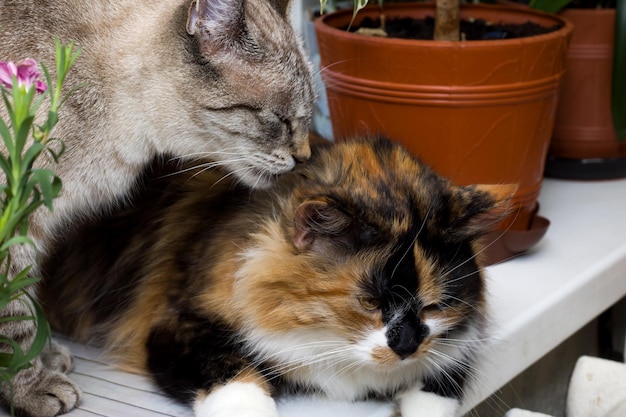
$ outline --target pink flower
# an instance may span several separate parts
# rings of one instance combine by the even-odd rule
[[[19,86],[24,86],[28,91],[34,83],[37,92],[41,93],[47,91],[47,86],[40,80],[38,80],[39,74],[36,61],[32,59],[25,59],[18,62],[17,64],[11,61],[4,61],[0,62],[0,84],[1,84],[8,88],[12,88],[12,77],[15,76]]]

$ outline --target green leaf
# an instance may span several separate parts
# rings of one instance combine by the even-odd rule
[[[0,169],[2,169],[4,171],[5,175],[11,172],[10,163],[4,154],[0,153]]]
[[[58,195],[61,189],[61,180],[57,177],[53,171],[46,169],[36,169],[32,170],[32,179],[37,182],[42,193],[43,202],[49,210],[53,210],[52,203],[53,199]]]
[[[5,309],[8,304],[12,300],[10,292],[6,289],[2,289],[0,292],[0,308]]]
[[[22,158],[25,168],[25,169],[29,169],[26,167],[32,167],[35,161],[39,156],[44,149],[46,149],[44,145],[38,142],[33,142],[30,146],[26,151]]]
[[[10,283],[16,280],[19,282],[19,281],[26,278],[32,268],[32,266],[29,266],[25,268],[13,277],[11,281],[9,282],[9,286],[12,284]]]
[[[3,87],[2,90],[2,96],[5,107],[10,118],[10,125],[13,126],[14,122],[14,112],[13,105],[10,99],[9,100],[10,92],[8,91]]]
[[[34,101],[31,107],[31,113],[35,114],[37,110],[43,102],[45,100],[46,96],[43,94],[39,94]]]
[[[51,332],[43,311],[40,305],[33,300],[29,293],[24,292],[22,295],[28,298],[31,304],[27,304],[30,308],[32,316],[24,316],[20,319],[34,320],[37,330],[34,338],[27,352],[24,353],[19,344],[13,340],[5,336],[0,335],[0,342],[11,346],[12,350],[12,354],[0,356],[0,366],[6,368],[3,374],[10,376],[17,374],[21,370],[31,368],[31,361],[37,357],[50,339]]]
[[[12,316],[0,318],[0,323],[18,322],[23,321],[32,321],[36,319],[36,317],[32,315],[28,315],[30,316]],[[15,301],[14,297],[11,301]]]
[[[20,244],[27,244],[34,245],[34,243],[31,239],[26,236],[15,236],[9,239],[0,246],[0,251],[7,251],[10,246]]]
[[[51,335],[50,327],[45,317],[45,314],[42,307],[27,293],[25,293],[26,295],[31,301],[34,307],[34,313],[36,318],[37,332],[25,359],[29,362],[36,358],[44,348],[46,344],[50,341]]]
[[[46,65],[44,63],[40,63],[40,65],[44,74],[44,75],[46,82],[47,87],[48,85],[48,89],[47,91],[51,101],[54,99],[54,94],[52,86],[52,80],[49,72]]]
[[[51,156],[57,164],[60,157],[66,150],[65,143],[61,140],[57,138],[49,138],[46,148],[47,153]],[[52,145],[58,145],[58,149],[54,149]]]
[[[11,295],[11,300],[18,299],[24,293],[24,289],[29,285],[31,285],[40,281],[40,278],[34,278],[29,275],[32,268],[32,265],[27,267],[18,273],[9,280],[6,274],[3,275],[3,282],[0,288],[3,291],[9,292]],[[6,317],[0,320],[9,320],[19,316],[9,316],[11,317]]]
[[[10,291],[15,294],[20,293],[24,290],[29,286],[37,283],[41,281],[41,278],[36,277],[32,277],[28,275],[30,273],[31,267],[28,267],[22,271],[15,277],[9,282],[7,286]]]
[[[28,287],[41,281],[41,279],[36,277],[26,277],[16,282],[14,278],[9,284],[9,289],[14,293],[16,293],[25,289]]]
[[[48,113],[47,128],[51,131],[57,123],[58,121],[58,113],[55,111],[50,110]]]
[[[324,9],[326,5],[328,0],[320,0],[320,14],[321,16],[324,12]]]
[[[353,14],[347,30],[349,31],[359,11],[362,9],[368,4],[368,0],[354,0],[354,3]]]
[[[13,357],[14,356],[10,353],[8,353],[0,352],[0,367],[7,368],[10,364]]]
[[[12,144],[12,137],[11,132],[5,122],[1,117],[0,120],[0,136],[2,136],[3,141],[7,147],[8,149]]]
[[[14,375],[23,369],[27,369],[31,367],[30,360],[26,356],[22,350],[18,343],[4,336],[0,336],[0,342],[11,346],[12,350],[12,354],[10,354],[10,358],[8,357],[2,357],[3,361],[7,364],[4,367],[6,368],[5,372],[9,375]],[[5,362],[8,360],[8,363]]]
[[[546,12],[552,13],[556,13],[566,6],[572,0],[532,0],[529,2],[529,6],[534,9],[539,10]]]
[[[0,118],[4,127],[2,137],[6,147],[9,154],[10,155],[14,153],[14,144],[13,137],[10,130],[9,125],[6,124],[5,121]],[[3,101],[8,114],[12,120],[12,114],[13,112],[11,103],[8,97],[6,89],[3,88],[1,89]]]
[[[14,136],[15,144],[15,152],[21,154],[29,137],[33,121],[35,116],[29,115],[22,119],[18,129],[15,133],[15,138]]]
[[[15,76],[13,76],[13,86],[12,90],[13,108],[13,123],[14,131],[16,131],[25,123],[28,118],[32,119],[34,115],[31,111],[31,106],[35,92],[35,87],[25,91],[25,87],[19,85]]]
[[[626,0],[617,0],[616,6],[615,38],[613,67],[612,86],[612,113],[614,126],[618,140],[622,141],[626,139]]]
[[[51,109],[56,110],[65,101],[64,97],[61,101],[61,86],[64,84],[66,76],[81,52],[80,48],[74,51],[74,41],[71,41],[69,45],[62,45],[57,37],[55,40],[56,50],[56,58],[57,82],[53,97],[51,97]]]

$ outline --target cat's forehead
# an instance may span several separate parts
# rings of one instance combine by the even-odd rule
[[[380,138],[370,139],[352,139],[323,149],[320,163],[326,167],[330,176],[327,180],[338,181],[343,181],[347,183],[360,181],[376,183],[379,187],[397,187],[415,189],[426,180],[425,175],[429,174],[429,168],[411,154],[403,147],[388,140]]]
[[[428,260],[421,248],[429,247],[427,252],[441,252],[446,250],[446,231],[455,215],[458,196],[451,182],[437,174],[402,147],[387,140],[374,139],[370,140],[353,140],[331,146],[323,150],[321,155],[314,156],[315,162],[312,166],[321,185],[320,192],[326,192],[358,220],[359,227],[370,227],[376,231],[366,235],[374,238],[360,247],[380,247],[382,257],[395,257],[406,261],[410,259],[428,269]]]
[[[318,177],[323,184],[338,194],[337,198],[351,205],[355,213],[397,234],[408,233],[415,228],[415,224],[424,222],[426,216],[434,217],[445,206],[442,202],[451,195],[451,184],[436,174],[402,147],[389,141],[380,139],[355,140],[338,144],[325,149],[321,156],[316,157],[319,165],[314,168]]]
[[[231,20],[221,39],[213,40],[210,32],[202,38],[200,47],[202,56],[199,61],[210,63],[214,75],[225,90],[230,91],[236,104],[259,110],[272,111],[281,117],[309,119],[316,95],[312,80],[312,68],[301,43],[289,22],[288,17],[282,15],[276,8],[282,9],[289,2],[280,0],[248,0],[243,2],[245,7],[245,18]],[[233,2],[232,9],[236,11],[238,2]]]

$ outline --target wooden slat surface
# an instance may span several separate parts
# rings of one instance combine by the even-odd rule
[[[75,343],[62,338],[56,337],[59,342],[70,348],[74,355],[75,367],[70,377],[84,390],[80,405],[65,416],[72,417],[92,417],[97,416],[114,417],[193,417],[193,412],[188,408],[176,403],[158,391],[154,385],[145,377],[119,371],[102,359],[102,355],[99,349]],[[0,411],[0,416],[9,416],[6,412]]]

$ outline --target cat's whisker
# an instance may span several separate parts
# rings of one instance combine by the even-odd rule
[[[304,343],[269,354],[258,355],[254,361],[257,365],[261,363],[271,361],[275,359],[280,359],[288,354],[302,350],[338,347],[345,347],[345,342],[339,341],[311,341],[313,342]],[[324,350],[318,354],[325,354],[332,353],[336,350]],[[244,338],[242,342],[246,343],[247,342]],[[298,362],[303,359],[297,358]]]
[[[223,147],[218,150],[208,151],[202,151],[190,153],[183,154],[172,157],[167,160],[170,162],[190,160],[200,160],[205,159],[211,157],[215,155],[230,155],[241,156],[242,153],[255,151],[253,147],[232,146],[234,147]]]
[[[229,160],[215,161],[205,162],[200,164],[189,167],[179,169],[171,173],[165,174],[156,178],[161,179],[178,175],[193,171],[198,170],[198,173],[194,174],[197,175],[206,170],[217,168],[231,164],[235,164],[239,162],[243,162],[247,160],[244,158],[238,158]]]
[[[357,359],[354,355],[350,346],[346,346],[345,349],[333,351],[331,357],[320,358],[323,360],[317,360],[303,364],[307,366],[314,365],[318,365],[325,362],[325,366],[321,370],[325,371],[333,369],[332,374],[328,376],[326,382],[320,384],[322,389],[334,379],[349,371],[352,373],[357,371],[368,364],[365,361]],[[338,369],[335,368],[340,365],[342,366]]]
[[[461,369],[466,372],[474,372],[478,370],[475,367],[464,361],[445,353],[433,348],[428,351],[433,355],[443,359],[454,364],[457,369]]]
[[[324,81],[325,88],[328,89],[334,87],[338,85],[332,80],[325,77],[324,76],[324,72],[328,71],[330,69],[335,66],[340,65],[345,62],[347,62],[345,60],[341,60],[327,65],[323,67],[321,65],[317,71],[316,75],[320,76]]]
[[[486,371],[476,368],[469,374],[468,383],[466,388],[464,397],[469,398],[475,390],[482,387],[483,391],[486,386],[484,375]],[[488,405],[494,412],[493,415],[503,415],[512,407],[503,400],[501,396],[496,392],[483,402]],[[468,415],[474,415],[478,417],[477,411],[472,410]],[[487,352],[481,351],[479,356],[483,356]]]
[[[239,173],[244,172],[250,172],[252,168],[245,166],[247,167],[243,167],[236,170],[232,170],[226,173],[213,183],[213,187],[214,186],[231,177],[232,177],[239,182],[241,182]]]
[[[333,66],[340,65],[346,62],[346,60],[340,60],[342,61],[337,61],[335,62],[322,67],[320,66],[318,71],[317,72],[318,75],[320,75],[328,69],[332,68]]]
[[[335,370],[333,374],[328,376],[326,382],[322,383],[322,387],[326,386],[331,383],[332,380],[343,375],[353,375],[364,367],[367,364],[363,361],[352,360],[339,369]]]
[[[344,344],[336,343],[313,342],[291,348],[269,354],[262,355],[257,357],[254,361],[255,364],[259,364],[265,362],[270,362],[276,359],[280,359],[287,355],[298,351],[299,350],[306,350],[314,348],[320,349],[321,348],[330,348],[336,346],[340,346],[342,350],[344,348]],[[318,357],[318,356],[334,354],[338,350],[325,350],[314,354],[309,356],[310,357]],[[292,360],[295,361],[300,362],[308,358],[307,357],[301,358],[299,357]]]
[[[252,188],[257,188],[258,184],[265,178],[267,178],[267,181],[262,181],[265,182],[266,182],[270,180],[271,178],[271,174],[267,173],[264,171],[260,171],[257,176],[257,178]]]
[[[461,347],[469,349],[477,349],[481,348],[483,344],[489,343],[493,341],[493,338],[466,339],[457,339],[441,338],[436,341],[437,345],[453,347]]]
[[[299,364],[297,368],[306,367],[317,364],[322,363],[327,361],[330,362],[329,359],[333,359],[335,360],[341,357],[341,355],[348,353],[350,349],[349,347],[344,347],[334,350],[326,351],[314,354],[307,357],[298,359],[294,359],[294,364],[298,363]]]
[[[398,308],[402,315],[407,313],[410,309],[417,315],[419,315],[418,304],[414,301],[417,301],[417,295],[408,290],[404,285],[399,285],[397,284],[392,287],[395,290],[399,289],[408,295],[411,302],[409,303],[405,303],[401,306],[394,306]]]
[[[318,353],[301,358],[295,358],[276,365],[264,368],[271,375],[270,380],[277,378],[285,374],[294,372],[300,369],[305,369],[313,365],[317,365],[321,363],[328,362],[328,366],[332,366],[338,358],[343,357],[340,355],[349,352],[349,347],[344,347],[340,349],[326,351]]]
[[[455,391],[458,396],[463,397],[463,390],[457,381],[447,368],[442,366],[430,357],[427,357],[426,360],[432,364],[436,370],[439,375],[443,376],[447,382],[447,386],[448,385]]]
[[[217,180],[213,183],[211,184],[210,188],[213,188],[225,179],[231,176],[235,176],[240,172],[244,171],[245,169],[246,168],[242,168],[234,171],[227,171]],[[217,166],[206,166],[208,167],[204,167],[200,170],[191,176],[191,178],[193,178],[205,172],[215,168]]]
[[[452,295],[448,293],[444,293],[443,297],[446,299],[452,300],[457,302],[458,303],[466,306],[471,310],[478,314],[484,318],[488,318],[486,314],[478,307],[469,302],[458,297]],[[444,303],[448,310],[453,310],[456,308],[448,304]]]

